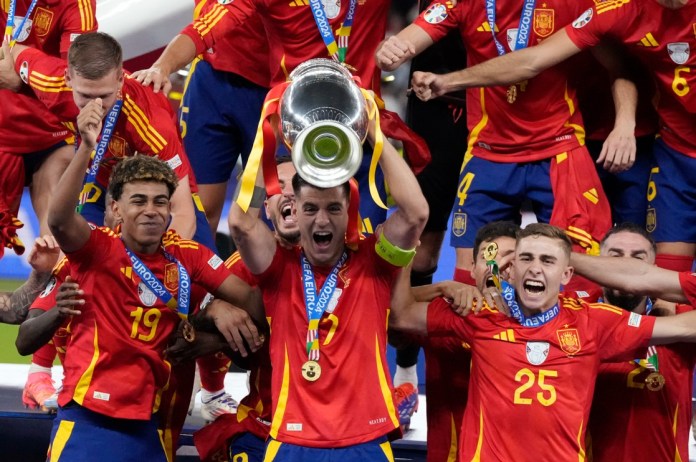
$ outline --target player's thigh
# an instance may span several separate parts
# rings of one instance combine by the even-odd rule
[[[472,248],[475,236],[479,228],[490,222],[503,220],[516,222],[520,221],[519,209],[521,202],[525,195],[524,164],[494,162],[475,157],[471,157],[466,160],[463,169],[460,174],[457,191],[452,211],[452,223],[450,233],[450,245],[457,248]]]
[[[669,147],[661,140],[656,140],[654,148],[654,159],[655,163],[651,171],[647,193],[648,205],[646,223],[646,228],[657,242],[677,242],[696,243],[696,185],[693,179],[693,173],[696,169],[696,160]]]

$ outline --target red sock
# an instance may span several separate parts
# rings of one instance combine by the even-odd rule
[[[656,254],[656,266],[673,271],[682,272],[691,271],[693,264],[693,256],[663,254]]]
[[[56,351],[55,346],[51,343],[47,343],[47,344],[38,349],[32,356],[32,363],[42,367],[51,368],[55,359],[56,355]]]
[[[217,353],[200,357],[196,360],[199,367],[202,388],[208,391],[217,391],[223,389],[225,376],[231,363],[230,359],[225,355],[221,353]]]
[[[471,275],[471,271],[460,268],[455,268],[453,279],[458,282],[473,286],[476,286],[476,281]]]

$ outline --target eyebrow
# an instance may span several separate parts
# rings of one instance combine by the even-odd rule
[[[134,193],[128,198],[131,199],[148,199],[149,197],[148,195],[140,193]],[[169,199],[169,197],[165,194],[160,194],[155,196],[154,195],[153,199],[160,199],[164,198],[165,199]]]

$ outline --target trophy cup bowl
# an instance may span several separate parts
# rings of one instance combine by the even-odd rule
[[[329,59],[312,59],[301,64],[290,75],[291,82],[283,94],[280,104],[281,131],[285,143],[290,147],[292,160],[299,175],[310,184],[323,188],[330,188],[342,184],[355,175],[361,163],[363,149],[362,144],[366,136],[369,119],[366,100],[348,70],[338,63]]]

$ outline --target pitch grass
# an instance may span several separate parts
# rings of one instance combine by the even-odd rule
[[[0,363],[30,364],[31,356],[22,357],[17,352],[15,345],[15,340],[17,335],[18,327],[17,325],[0,324]],[[20,280],[0,280],[0,291],[12,291],[21,285],[24,282]]]

